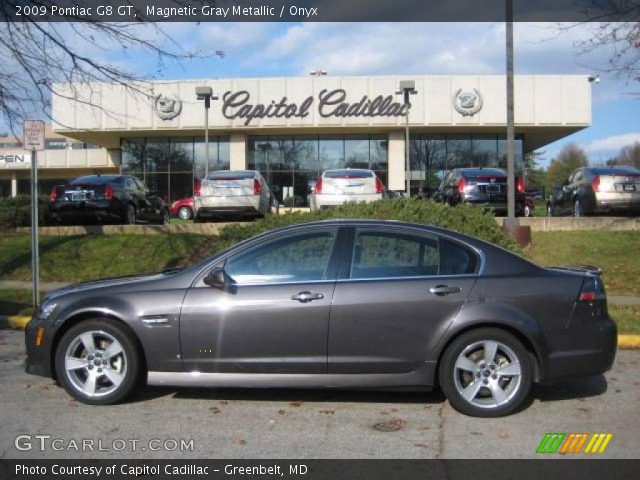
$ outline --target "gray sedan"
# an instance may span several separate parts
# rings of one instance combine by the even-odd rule
[[[160,273],[77,284],[48,294],[26,329],[27,372],[56,377],[71,396],[87,404],[110,404],[124,399],[140,383],[189,387],[325,387],[442,388],[454,408],[473,416],[500,416],[522,407],[533,383],[601,373],[611,368],[616,349],[616,326],[608,314],[605,293],[597,271],[587,267],[541,268],[520,257],[478,239],[436,227],[397,222],[351,220],[318,222],[292,226],[258,235],[192,267]]]

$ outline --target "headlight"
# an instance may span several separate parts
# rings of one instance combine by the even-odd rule
[[[56,303],[48,303],[44,305],[43,306],[40,312],[39,318],[43,320],[46,320],[55,309],[57,305]]]

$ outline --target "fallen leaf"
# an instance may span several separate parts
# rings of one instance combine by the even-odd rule
[[[335,413],[335,411],[331,410],[320,410],[319,413],[330,415],[336,414]]]
[[[235,437],[233,440],[234,443],[238,444],[243,446],[247,444],[246,440],[240,437]]]
[[[294,401],[289,404],[293,407],[299,407],[303,405],[303,402],[299,401]]]

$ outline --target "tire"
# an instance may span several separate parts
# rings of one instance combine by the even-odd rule
[[[193,213],[191,209],[188,207],[180,207],[177,213],[178,218],[182,220],[189,220],[193,217]]]
[[[524,208],[524,217],[531,217],[531,210],[529,206],[527,205],[525,205]]]
[[[554,207],[549,204],[547,206],[547,215],[548,217],[552,217],[555,216],[555,211]]]
[[[194,223],[205,223],[205,222],[204,218],[199,216],[195,216],[193,220]]]
[[[171,215],[170,217],[170,212],[166,209],[165,208],[162,212],[162,216],[160,221],[159,224],[164,225],[169,225],[170,223]]]
[[[117,403],[130,395],[139,382],[141,376],[140,355],[132,335],[125,327],[111,321],[99,319],[91,319],[79,323],[72,327],[64,334],[55,351],[55,363],[57,378],[70,396],[81,402],[92,405],[104,405]],[[115,350],[111,356],[110,348]],[[92,346],[87,345],[92,341]]]
[[[133,204],[128,204],[126,210],[125,216],[123,220],[124,224],[131,225],[135,224],[136,222],[136,210]]]
[[[574,216],[577,217],[581,217],[585,216],[584,209],[582,203],[579,199],[575,199],[574,204]]]
[[[439,380],[442,389],[453,408],[467,415],[478,417],[497,417],[507,415],[515,411],[526,401],[532,384],[533,368],[529,353],[518,339],[506,331],[494,328],[481,328],[463,333],[451,343],[443,355],[439,370]],[[485,344],[496,349],[490,363],[485,363]],[[500,371],[506,372],[501,375]]]

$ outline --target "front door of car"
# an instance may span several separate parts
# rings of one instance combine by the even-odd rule
[[[329,329],[329,373],[400,373],[414,371],[421,367],[463,304],[475,282],[479,259],[471,250],[451,241],[414,230],[400,228],[380,230],[359,227],[353,234],[351,261],[346,271],[342,271],[335,290]]]
[[[338,231],[337,227],[322,227],[295,233],[290,233],[245,249],[229,257],[224,263],[224,272],[231,284],[224,289],[207,286],[201,278],[188,290],[183,303],[180,319],[181,353],[185,370],[190,371],[232,373],[327,373],[327,338],[330,309],[337,275]]]

